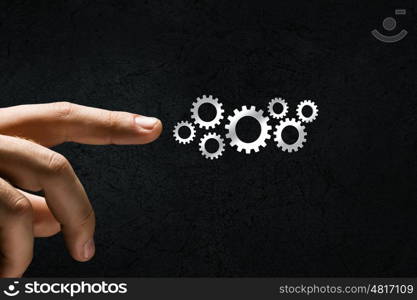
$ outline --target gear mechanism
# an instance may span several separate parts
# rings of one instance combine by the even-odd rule
[[[215,133],[206,133],[201,139],[199,144],[200,150],[203,156],[207,159],[217,159],[222,155],[225,148],[224,139],[219,135]],[[206,148],[206,142],[211,139],[213,139],[217,141],[218,145],[218,149],[214,152],[213,153],[209,152]]]
[[[220,124],[221,119],[223,119],[223,115],[224,111],[222,108],[223,103],[219,103],[217,98],[213,98],[213,96],[209,95],[208,97],[204,95],[200,98],[199,96],[197,99],[192,105],[191,112],[191,118],[193,118],[195,123],[199,125],[200,128],[206,128],[204,129],[214,128],[215,126]],[[199,113],[199,109],[202,105],[207,103],[213,105],[216,111],[216,116],[210,121],[205,121],[200,118]]]
[[[298,117],[302,122],[309,123],[315,120],[318,115],[318,111],[319,111],[317,106],[313,101],[309,100],[305,100],[301,102],[300,102],[297,107],[297,115]],[[302,112],[304,107],[306,107],[306,106],[310,107],[312,111],[311,115],[309,117],[305,117]]]
[[[279,125],[276,126],[276,129],[274,133],[275,135],[275,139],[274,139],[276,142],[278,147],[282,149],[282,151],[295,152],[296,152],[303,147],[303,143],[307,142],[306,141],[306,137],[307,133],[305,131],[305,127],[300,123],[302,122],[294,119],[286,119],[281,121]],[[296,142],[292,144],[288,144],[283,140],[282,135],[283,130],[289,126],[293,126],[291,127],[297,128],[296,129],[298,133],[298,138]]]
[[[194,125],[190,122],[186,121],[180,121],[182,122],[178,122],[176,126],[174,127],[173,134],[176,141],[182,144],[188,144],[194,139],[195,135],[195,129]],[[189,128],[190,132],[190,134],[187,138],[183,138],[179,135],[179,131],[182,127],[186,127]]]
[[[271,117],[276,119],[280,119],[285,117],[288,112],[288,105],[284,98],[275,98],[271,100],[268,105],[268,111]],[[281,113],[276,113],[274,110],[274,105],[276,104],[278,103],[282,106],[282,110]]]
[[[234,111],[234,115],[228,117],[229,123],[225,125],[227,132],[226,137],[230,139],[230,146],[237,146],[237,151],[242,152],[240,151],[245,150],[246,154],[250,154],[253,149],[254,153],[259,151],[259,147],[266,147],[266,140],[271,137],[268,132],[272,128],[268,124],[269,118],[263,116],[263,110],[259,110],[257,111],[255,105],[248,108],[246,106],[242,106],[241,110],[235,109]],[[241,140],[237,135],[236,130],[236,126],[239,120],[244,117],[251,117],[255,119],[260,125],[261,129],[261,133],[255,141],[247,143]]]

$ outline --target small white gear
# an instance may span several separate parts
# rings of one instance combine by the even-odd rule
[[[203,156],[207,159],[218,159],[222,154],[225,149],[225,146],[223,138],[219,135],[215,133],[206,133],[201,139],[199,144],[200,150]],[[206,142],[211,139],[215,139],[218,143],[218,148],[215,152],[211,153],[207,151],[206,146]]]
[[[279,125],[276,126],[276,129],[274,133],[275,135],[275,139],[273,139],[277,142],[277,146],[283,150],[284,151],[292,152],[292,151],[296,152],[301,148],[303,147],[303,143],[307,142],[306,141],[306,137],[307,133],[305,131],[305,127],[300,123],[302,122],[294,119],[295,118],[291,119],[287,118],[287,119],[281,121]],[[298,133],[298,138],[296,142],[292,144],[288,144],[283,140],[282,135],[283,130],[288,126],[292,126],[295,127]]]
[[[313,101],[309,100],[305,100],[301,102],[300,102],[297,107],[297,115],[298,117],[302,122],[309,123],[315,120],[318,115],[318,111],[319,111],[317,106]],[[311,108],[312,112],[311,116],[307,117],[304,116],[302,111],[305,106],[307,106]]]
[[[275,98],[271,100],[268,105],[268,111],[271,117],[275,118],[276,119],[280,119],[284,117],[285,117],[288,112],[288,105],[284,98]],[[278,103],[282,105],[282,109],[281,113],[276,113],[274,110],[274,105]]]
[[[246,154],[250,154],[253,149],[257,153],[260,147],[266,147],[266,140],[271,137],[267,132],[272,129],[270,125],[268,125],[269,117],[263,117],[263,110],[256,111],[255,106],[251,106],[249,109],[245,106],[242,106],[241,110],[235,109],[234,111],[234,115],[228,117],[229,123],[225,125],[227,132],[226,137],[230,139],[230,146],[237,146],[237,151],[241,152],[244,148]],[[239,120],[244,117],[252,117],[257,120],[261,127],[261,132],[259,136],[255,141],[248,143],[241,140],[237,135],[236,130],[236,126]]]
[[[204,128],[206,129],[213,128],[217,125],[219,125],[221,120],[223,117],[224,110],[222,108],[223,103],[219,103],[217,98],[213,98],[213,96],[209,95],[208,97],[204,95],[200,98],[199,96],[196,101],[197,102],[193,102],[191,110],[192,116],[191,114],[191,118],[193,118],[195,123],[199,125],[200,128]],[[213,120],[209,121],[205,121],[200,118],[199,113],[199,109],[201,105],[205,104],[207,103],[213,105],[216,111],[216,115]]]
[[[176,141],[182,144],[187,144],[191,142],[194,139],[195,135],[195,129],[194,125],[190,122],[186,121],[180,121],[182,122],[178,122],[173,131],[174,134],[173,135]],[[187,138],[183,138],[179,135],[179,131],[181,127],[185,127],[189,128],[190,132],[190,134]]]

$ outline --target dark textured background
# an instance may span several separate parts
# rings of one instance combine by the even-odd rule
[[[144,146],[94,146],[67,144],[56,148],[70,160],[89,194],[97,215],[97,254],[90,263],[76,263],[66,252],[61,235],[37,240],[34,260],[26,275],[37,276],[417,276],[417,217],[416,156],[417,140],[416,37],[417,11],[411,1],[215,1],[0,1],[0,106],[68,100],[81,104],[158,116],[164,122],[165,130],[158,142]],[[290,104],[290,116],[295,116],[295,107],[301,99],[312,98],[319,104],[320,112],[318,120],[307,126],[308,140],[304,148],[295,154],[282,153],[271,140],[263,151],[248,156],[229,147],[220,160],[209,161],[202,158],[195,143],[185,146],[175,143],[171,135],[174,123],[190,117],[191,102],[203,93],[216,95],[222,101],[228,114],[243,104],[264,108],[271,97],[284,96]],[[400,26],[411,32],[401,43],[387,45],[377,41],[369,34],[397,7],[409,9],[407,16],[397,18]]]

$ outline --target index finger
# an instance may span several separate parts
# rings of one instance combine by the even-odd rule
[[[55,102],[55,103],[24,105],[10,107],[0,109],[0,133],[8,135],[17,136],[29,139],[45,146],[53,146],[68,141],[89,144],[146,144],[156,139],[160,134],[162,130],[162,122],[156,118],[125,112],[117,111],[113,111],[79,105],[68,102]]]

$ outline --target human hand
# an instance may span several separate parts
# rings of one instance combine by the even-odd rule
[[[83,187],[67,159],[63,156],[47,148],[66,142],[75,142],[87,144],[145,144],[157,139],[162,130],[162,123],[157,119],[124,112],[117,112],[87,107],[66,102],[17,106],[0,109],[0,277],[20,277],[30,264],[33,254],[34,237],[47,237],[62,231],[68,251],[73,258],[82,262],[91,259],[95,252],[94,239],[95,218],[94,212]],[[43,191],[44,197],[36,196],[18,189],[29,191]]]

